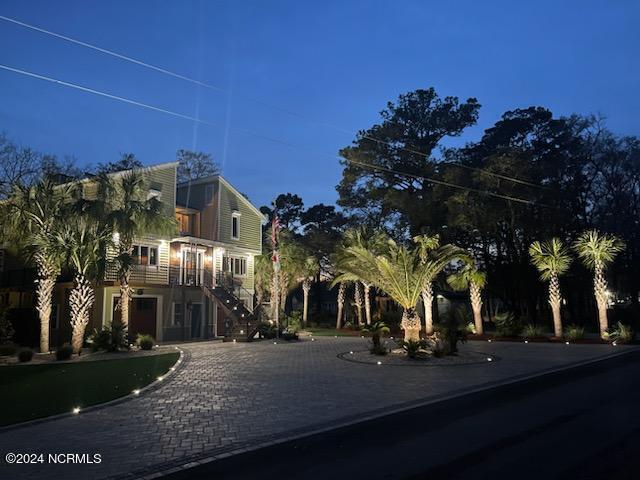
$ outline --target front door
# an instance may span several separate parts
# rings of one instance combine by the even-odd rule
[[[202,326],[202,309],[203,305],[200,303],[193,303],[191,311],[191,338],[201,338]]]
[[[196,286],[202,285],[203,278],[204,256],[204,251],[197,250],[186,249],[182,251],[181,262],[181,285]]]

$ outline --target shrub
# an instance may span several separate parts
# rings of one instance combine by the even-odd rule
[[[361,329],[365,333],[371,333],[372,346],[369,351],[373,354],[382,355],[386,355],[387,351],[382,342],[382,337],[384,333],[388,333],[390,331],[388,327],[384,322],[378,320],[370,325],[366,325]],[[376,318],[380,318],[377,315]]]
[[[113,324],[109,327],[104,327],[100,330],[94,330],[94,333],[90,336],[89,341],[92,351],[96,352],[97,351],[102,350],[110,352],[129,349],[129,345],[125,331],[123,326]]]
[[[542,326],[532,324],[528,324],[524,326],[523,335],[527,338],[535,338],[544,336],[544,330]]]
[[[407,353],[408,358],[415,359],[428,356],[429,352],[426,348],[427,348],[427,343],[423,340],[417,341],[411,340],[407,342],[401,342],[402,347],[404,348]]]
[[[446,355],[449,351],[449,345],[447,341],[440,332],[436,331],[427,338],[427,344],[432,355],[438,358]]]
[[[155,341],[153,337],[147,334],[139,334],[137,338],[137,343],[141,350],[152,350],[155,344]]]
[[[17,347],[13,344],[9,343],[4,344],[0,345],[0,356],[11,356],[15,355],[17,351]]]
[[[496,326],[496,332],[499,337],[512,337],[516,336],[520,334],[522,330],[522,325],[518,319],[510,312],[498,313],[494,318],[494,322]]]
[[[258,326],[257,330],[260,338],[267,339],[271,339],[276,338],[277,334],[277,329],[275,325],[271,323],[267,322],[261,322]]]
[[[300,330],[302,323],[302,312],[298,311],[293,311],[285,318],[285,325],[287,326],[287,330],[291,332],[296,332]]]
[[[67,343],[66,343],[57,349],[57,350],[55,354],[56,358],[56,360],[61,361],[67,360],[70,359],[73,354],[73,349],[71,345]]]
[[[584,338],[584,328],[576,325],[568,325],[565,329],[565,338],[568,340],[576,340]]]
[[[476,327],[474,322],[470,322],[466,325],[465,329],[466,327],[467,334],[476,334],[477,332]]]
[[[28,348],[23,348],[19,350],[18,354],[18,358],[19,362],[27,362],[31,361],[34,355],[34,353],[32,349]]]
[[[631,343],[634,338],[634,334],[630,327],[617,321],[615,328],[609,333],[609,338],[612,342],[619,343]]]
[[[468,316],[466,309],[457,309],[444,315],[443,314],[442,323],[435,326],[435,330],[439,335],[440,339],[445,343],[445,354],[457,354],[457,342],[465,343],[467,340],[468,330],[466,325]]]
[[[15,335],[15,331],[10,320],[8,319],[7,314],[7,307],[0,307],[0,344],[10,343]]]

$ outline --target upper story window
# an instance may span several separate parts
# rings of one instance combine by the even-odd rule
[[[176,219],[179,225],[180,231],[182,235],[189,234],[194,234],[194,227],[195,215],[193,214],[180,213],[176,213]]]
[[[160,200],[162,196],[162,184],[158,182],[151,182],[150,187],[148,194],[147,199],[155,198],[158,200]]]
[[[158,248],[156,247],[141,245],[134,245],[133,250],[132,257],[133,255],[134,264],[146,266],[158,266]]]
[[[238,257],[234,257],[224,256],[223,259],[223,263],[222,267],[224,272],[232,273],[233,276],[246,276],[247,262],[246,258]]]
[[[213,198],[214,188],[213,184],[209,184],[205,185],[205,204],[210,205],[213,203]]]
[[[231,227],[231,238],[236,240],[239,239],[240,221],[240,215],[242,215],[238,212],[233,212],[232,216]]]

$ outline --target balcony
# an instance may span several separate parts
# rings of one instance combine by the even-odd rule
[[[167,285],[169,282],[169,266],[157,266],[133,265],[131,269],[129,283],[136,284]],[[114,265],[109,265],[106,273],[105,280],[110,281],[118,282],[119,280],[117,267]]]

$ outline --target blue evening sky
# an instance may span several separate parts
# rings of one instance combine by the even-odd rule
[[[0,63],[74,83],[205,120],[216,125],[204,125],[0,70],[0,129],[20,143],[60,156],[74,155],[81,164],[116,160],[122,152],[134,152],[146,165],[171,161],[179,148],[209,151],[223,167],[223,175],[260,206],[282,192],[300,193],[306,205],[334,202],[341,169],[334,155],[354,137],[339,130],[355,131],[373,124],[387,101],[406,91],[434,86],[441,96],[477,97],[482,106],[478,126],[467,130],[460,141],[474,140],[506,110],[534,105],[548,106],[556,115],[600,113],[607,117],[609,127],[620,134],[640,134],[637,120],[640,109],[640,2],[619,0],[529,1],[245,1],[57,1],[1,0],[0,14],[91,43],[224,88],[229,93],[206,89],[0,20]],[[254,98],[279,107],[275,109],[249,99]]]

